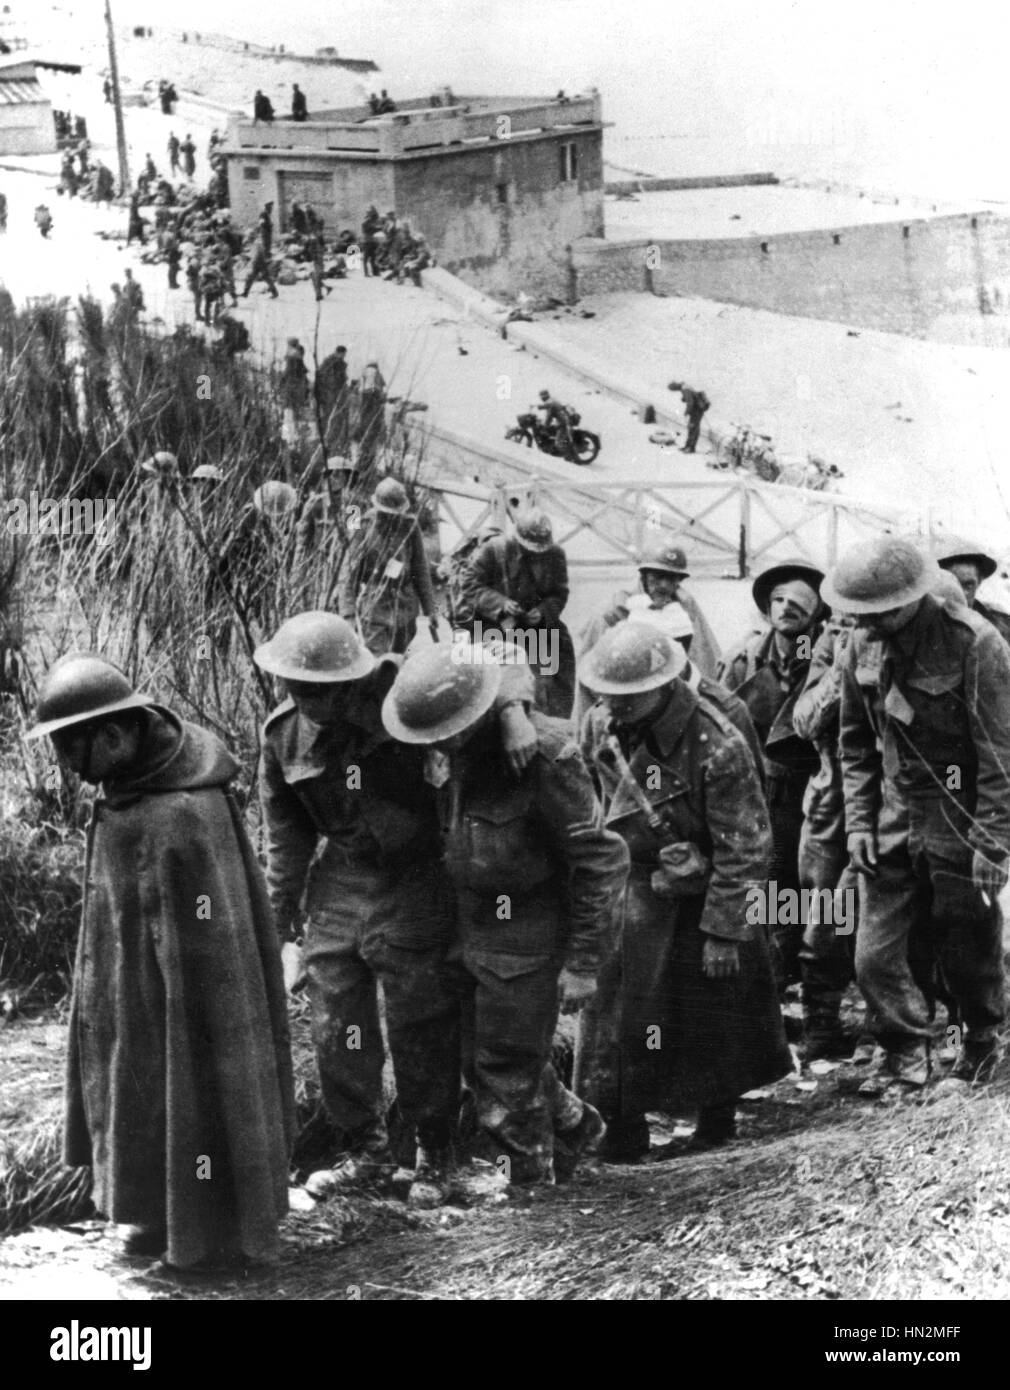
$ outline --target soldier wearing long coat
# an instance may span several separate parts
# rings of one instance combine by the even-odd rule
[[[639,1157],[648,1150],[647,1111],[700,1111],[697,1143],[723,1142],[733,1134],[735,1101],[746,1090],[778,1079],[792,1068],[775,991],[764,912],[771,847],[770,824],[757,772],[743,736],[712,702],[705,701],[676,676],[684,658],[672,642],[654,627],[628,622],[612,627],[579,669],[581,679],[605,698],[588,713],[581,735],[583,751],[603,798],[605,824],[623,836],[631,854],[630,878],[612,924],[596,997],[584,1014],[575,1074],[580,1093],[600,1108],[610,1127],[606,1150],[614,1159]]]
[[[133,1253],[163,1255],[173,1266],[188,1267],[230,1258],[264,1262],[278,1256],[277,1222],[285,1215],[294,1108],[288,1025],[278,942],[263,879],[229,788],[239,766],[217,738],[132,690],[124,675],[100,657],[75,653],[52,667],[42,687],[34,736],[51,735],[61,760],[87,780],[102,783],[88,832],[82,916],[69,1028],[64,1159],[70,1165],[92,1167],[94,1206],[116,1223],[136,1226],[126,1248]]]
[[[797,735],[792,722],[793,709],[806,681],[814,646],[822,630],[823,608],[818,593],[822,571],[800,559],[771,566],[756,577],[753,586],[754,602],[768,620],[768,626],[755,630],[722,658],[715,678],[745,702],[764,750],[767,797],[773,836],[771,876],[781,890],[799,891],[798,864],[804,797],[809,779],[821,764],[813,745]],[[802,938],[802,923],[778,926],[775,933],[776,967],[781,989],[800,979],[799,954]]]

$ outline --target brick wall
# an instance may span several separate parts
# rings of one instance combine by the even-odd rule
[[[612,243],[586,239],[574,248],[579,294],[653,289],[664,294],[700,297],[804,317],[811,317],[953,343],[1001,346],[1010,344],[1010,219],[979,213],[771,236],[763,242],[758,238]],[[646,260],[652,261],[651,283]]]

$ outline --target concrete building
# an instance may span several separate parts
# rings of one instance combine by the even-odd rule
[[[602,103],[595,93],[569,98],[458,97],[453,105],[432,106],[430,99],[400,102],[395,113],[374,117],[360,107],[311,113],[308,122],[231,120],[226,151],[232,207],[240,223],[251,225],[265,202],[273,200],[282,231],[288,224],[293,201],[309,205],[322,216],[329,236],[348,226],[358,232],[365,209],[373,203],[382,214],[392,209],[426,237],[439,265],[485,290],[502,293],[537,290],[566,294],[570,274],[568,246],[579,237],[603,235]]]
[[[0,156],[46,154],[56,150],[56,141],[52,107],[38,80],[35,62],[16,54],[0,56]]]

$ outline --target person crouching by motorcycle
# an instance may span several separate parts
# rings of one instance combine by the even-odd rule
[[[496,535],[475,550],[467,562],[462,586],[467,612],[473,615],[475,639],[503,636],[523,648],[535,678],[536,706],[544,713],[566,719],[572,714],[575,691],[575,655],[571,634],[560,616],[569,598],[567,563],[562,547],[554,543],[551,521],[542,511],[532,508],[516,513],[514,536]]]
[[[572,428],[569,408],[551,396],[550,392],[545,389],[539,392],[539,403],[534,410],[544,411],[543,424],[545,430],[556,430],[558,440],[563,444],[565,457],[572,461],[576,461],[576,451],[572,433]]]
[[[38,205],[35,211],[34,219],[42,237],[48,239],[53,223],[51,212],[46,205]]]

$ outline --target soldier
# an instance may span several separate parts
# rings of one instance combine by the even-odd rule
[[[852,1048],[841,1027],[840,1010],[845,991],[855,977],[854,959],[856,920],[854,914],[841,923],[819,909],[825,892],[851,895],[834,901],[852,905],[858,879],[848,862],[843,785],[838,750],[842,663],[854,630],[851,617],[829,620],[815,645],[807,678],[792,712],[795,733],[811,742],[820,760],[820,768],[810,777],[803,800],[803,821],[798,850],[798,878],[801,889],[816,891],[818,910],[807,917],[799,956],[804,1017],[803,1057],[808,1061],[842,1056]]]
[[[710,407],[710,402],[704,391],[696,390],[678,381],[670,381],[668,390],[677,392],[681,395],[688,424],[688,432],[685,444],[680,451],[687,453],[695,453],[703,417]]]
[[[549,1059],[559,1011],[574,1014],[595,994],[601,935],[627,872],[627,852],[618,835],[601,827],[591,780],[563,723],[533,712],[538,752],[517,781],[504,766],[493,707],[503,673],[488,648],[463,640],[415,653],[405,661],[382,707],[386,731],[406,744],[448,753],[448,779],[437,791],[448,872],[456,888],[463,962],[474,981],[472,1072],[478,1119],[496,1154],[508,1158],[508,1177],[512,1183],[547,1183],[570,1177],[581,1155],[597,1146],[605,1129],[598,1111],[563,1087]]]
[[[923,932],[932,946],[945,992],[952,998],[964,1041],[950,1076],[967,1083],[989,1079],[997,1053],[997,1035],[1005,1013],[999,894],[1007,882],[1010,824],[1007,782],[1010,765],[1010,651],[993,627],[977,615],[932,596],[940,577],[936,566],[908,539],[886,535],[845,553],[824,585],[825,597],[837,611],[854,614],[857,631],[842,665],[840,748],[849,854],[860,883],[861,917],[856,946],[856,977],[868,1005],[868,1024],[880,1047],[872,1072],[860,1091],[877,1096],[896,1083],[919,1089],[929,1080],[929,1002],[909,963],[915,935]]]
[[[338,1185],[387,1180],[393,1171],[382,1095],[383,1049],[376,989],[382,982],[386,1024],[401,1113],[417,1134],[419,1169],[442,1164],[452,1142],[459,1101],[460,974],[448,957],[456,926],[453,894],[442,859],[432,785],[426,780],[423,753],[394,742],[383,729],[380,709],[400,664],[397,656],[373,657],[345,620],[325,612],[307,612],[288,619],[255,654],[257,665],[282,679],[287,696],[264,726],[259,776],[265,828],[267,881],[280,935],[293,936],[304,895],[306,968],[313,1030],[324,1103],[347,1155],[335,1171]],[[502,736],[512,768],[521,769],[532,755],[535,737],[517,699],[501,696]]]
[[[682,585],[690,576],[686,552],[679,546],[664,538],[649,547],[638,566],[640,592],[634,595],[623,589],[615,594],[609,607],[590,621],[581,633],[581,654],[588,654],[607,628],[633,615],[638,619],[670,610],[677,620],[667,633],[680,641],[695,667],[706,677],[714,678],[720,656],[720,647],[703,611],[695,598]],[[579,685],[576,700],[576,727],[579,728],[592,699]]]
[[[677,677],[685,660],[683,650],[654,626],[629,620],[610,628],[580,665],[582,683],[604,698],[588,714],[581,732],[583,751],[603,797],[605,824],[623,835],[632,859],[626,894],[614,916],[596,996],[584,1015],[576,1060],[576,1089],[601,1109],[609,1130],[601,1155],[613,1161],[635,1160],[649,1152],[648,1110],[699,1110],[694,1146],[722,1144],[735,1135],[735,1101],[746,1090],[779,1079],[792,1068],[777,1004],[765,925],[771,830],[758,776],[743,737],[724,715]]]
[[[113,1221],[135,1227],[124,1247],[129,1254],[159,1255],[174,1266],[274,1260],[278,1253],[277,1225],[285,1213],[294,1106],[288,1028],[279,949],[262,876],[229,787],[240,768],[219,740],[136,691],[117,668],[96,654],[72,654],[55,663],[42,682],[31,739],[49,735],[62,765],[101,789],[89,827],[81,930],[71,1009],[64,1153],[67,1164],[93,1167],[95,1206]]]
[[[981,602],[976,596],[980,583],[995,574],[998,564],[996,558],[970,542],[958,537],[946,537],[935,549],[935,557],[940,567],[953,575],[961,585],[967,606],[994,625],[1005,640],[1010,644],[1010,615]]]
[[[419,612],[427,619],[433,639],[437,640],[437,613],[429,564],[416,514],[412,512],[407,491],[399,480],[388,476],[376,486],[367,523],[354,534],[342,560],[337,584],[337,605],[340,615],[358,626],[369,650],[379,653],[391,651],[403,654],[413,637]]]
[[[275,298],[279,297],[272,275],[269,254],[264,248],[262,241],[257,240],[253,247],[247,275],[241,297],[248,297],[252,285],[259,279],[263,279],[269,289],[271,296]]]
[[[563,549],[554,543],[550,518],[534,507],[516,513],[514,537],[496,536],[478,548],[467,562],[465,586],[474,618],[508,640],[524,640],[526,657],[536,676],[537,704],[545,713],[567,719],[571,715],[574,701],[575,673],[574,647],[567,625],[560,619],[569,597],[567,562]]]
[[[756,577],[752,590],[755,603],[770,625],[755,631],[722,658],[716,678],[745,702],[764,749],[766,785],[773,836],[772,880],[783,890],[799,891],[798,866],[799,841],[803,823],[803,801],[808,779],[821,765],[812,745],[797,735],[792,724],[793,706],[806,681],[814,644],[820,636],[823,607],[818,592],[824,574],[803,559],[773,565]],[[775,926],[776,965],[781,989],[800,980],[799,955],[803,932],[802,922]]]

